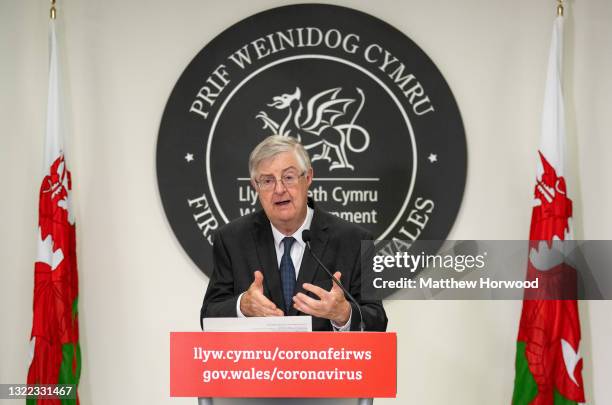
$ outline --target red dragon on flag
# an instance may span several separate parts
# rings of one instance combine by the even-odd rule
[[[39,229],[40,235],[38,259],[35,263],[33,322],[31,337],[33,346],[33,356],[27,379],[27,384],[77,384],[80,373],[80,357],[77,308],[78,284],[76,253],[75,224],[70,215],[70,203],[71,177],[62,154],[50,166],[50,173],[43,178],[39,196]],[[51,405],[60,404],[59,399],[38,399],[38,405]],[[33,404],[35,400],[27,400]]]
[[[565,240],[570,229],[569,220],[572,215],[572,201],[567,197],[564,177],[558,177],[554,169],[540,151],[540,157],[544,172],[535,187],[534,196],[541,203],[533,207],[530,235],[530,257],[528,265],[527,280],[539,279],[539,288],[536,294],[541,294],[540,299],[526,299],[523,304],[523,309],[518,336],[517,365],[517,379],[513,404],[549,405],[554,404],[573,404],[584,401],[582,374],[583,361],[577,353],[580,341],[580,326],[576,299],[554,300],[549,299],[560,295],[564,298],[576,289],[576,271],[564,261],[549,263],[547,268],[540,268],[540,262],[547,262],[546,258],[534,264],[535,259],[549,254],[548,249],[553,248],[553,240]],[[573,402],[561,401],[560,396]]]
[[[572,216],[572,202],[567,196],[566,184],[564,177],[558,177],[554,167],[549,163],[541,152],[539,152],[540,159],[544,172],[540,179],[538,179],[534,192],[534,197],[542,203],[533,207],[530,234],[530,241],[541,240],[549,241],[549,246],[555,236],[561,240],[565,240],[565,234],[570,231],[569,220]]]

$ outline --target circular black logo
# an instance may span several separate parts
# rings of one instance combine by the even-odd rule
[[[249,184],[248,154],[262,139],[273,134],[295,137],[301,140],[311,156],[314,172],[310,195],[325,210],[371,230],[377,239],[404,241],[445,239],[457,215],[465,184],[467,157],[465,135],[459,111],[451,91],[436,66],[419,47],[402,33],[379,19],[349,8],[317,4],[304,4],[276,8],[252,16],[230,27],[201,50],[181,75],[166,105],[160,128],[157,149],[157,177],[164,209],[174,232],[183,247],[199,268],[209,275],[212,269],[212,234],[219,226],[259,208],[256,192]]]

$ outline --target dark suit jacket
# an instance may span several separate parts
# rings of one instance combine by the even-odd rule
[[[239,295],[247,290],[254,279],[253,271],[260,270],[264,277],[263,283],[265,296],[275,303],[278,308],[285,308],[280,276],[270,223],[264,212],[261,210],[230,222],[214,234],[213,251],[213,271],[200,313],[200,322],[203,317],[237,317],[236,306]],[[342,274],[341,282],[360,304],[363,315],[366,331],[386,331],[387,318],[381,301],[366,301],[361,299],[361,263],[360,256],[362,240],[372,240],[370,232],[315,207],[311,228],[311,248],[332,273],[339,270]],[[331,279],[318,265],[309,252],[305,251],[299,271],[296,287],[296,293],[300,291],[316,299],[317,297],[301,288],[303,283],[308,282],[330,291],[332,284]],[[330,321],[326,319],[313,317],[313,330],[322,331],[333,331]],[[359,314],[355,305],[351,303],[352,309],[351,330],[359,330]],[[305,315],[292,307],[287,315]]]

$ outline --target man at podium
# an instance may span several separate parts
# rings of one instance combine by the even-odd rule
[[[321,210],[307,195],[313,179],[313,171],[308,153],[294,137],[274,135],[263,140],[250,154],[249,169],[252,186],[257,190],[260,203],[264,209],[236,219],[221,228],[214,234],[213,249],[213,271],[200,313],[200,320],[205,317],[234,317],[308,315],[313,317],[313,331],[347,331],[351,330],[386,331],[387,318],[381,302],[361,300],[361,240],[372,240],[371,234],[360,227]],[[342,290],[318,264],[317,257],[342,283],[356,302],[349,300]]]

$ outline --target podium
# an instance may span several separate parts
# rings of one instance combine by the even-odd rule
[[[355,399],[333,398],[322,399],[300,398],[251,398],[247,399],[227,398],[198,398],[198,405],[283,405],[287,404],[292,405],[373,405],[373,398],[368,398]]]
[[[170,332],[170,395],[174,397],[200,397],[199,405],[247,403],[245,399],[250,398],[249,404],[260,403],[272,404],[276,403],[365,404],[372,403],[370,399],[355,399],[359,398],[396,397],[397,339],[395,333],[368,332]],[[317,402],[307,401],[316,398]]]

